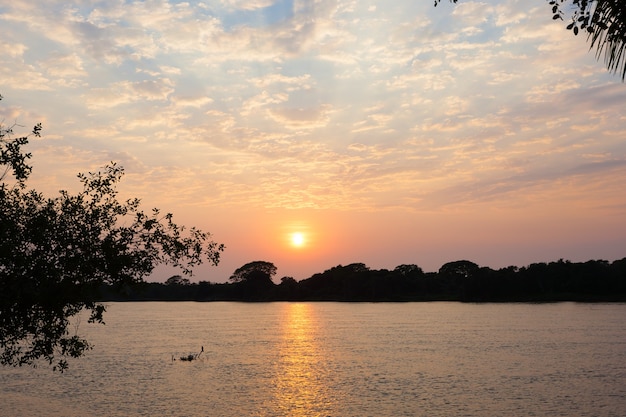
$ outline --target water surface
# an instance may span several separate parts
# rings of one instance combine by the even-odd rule
[[[51,373],[47,368],[0,368],[0,413],[7,416],[426,416],[623,416],[626,409],[626,304],[470,304],[437,302],[421,303],[110,303],[103,327],[80,322],[78,330],[96,346],[86,357],[70,362],[70,370],[61,375]],[[187,362],[171,359],[199,351],[205,347],[198,360]]]

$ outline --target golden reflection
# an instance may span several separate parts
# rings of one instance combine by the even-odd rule
[[[287,303],[283,311],[282,334],[282,341],[280,347],[280,353],[275,380],[276,398],[279,415],[290,416],[328,416],[333,407],[328,394],[327,371],[323,354],[318,343],[319,331],[313,306],[305,303]]]

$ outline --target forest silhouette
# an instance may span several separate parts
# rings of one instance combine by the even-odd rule
[[[226,283],[215,283],[204,281],[193,283],[179,276],[173,276],[164,283],[142,282],[127,288],[121,293],[118,288],[106,286],[102,288],[102,301],[322,301],[377,302],[435,301],[492,302],[612,301],[619,302],[626,301],[626,258],[612,262],[602,260],[592,260],[579,263],[561,260],[548,263],[534,263],[524,267],[511,266],[495,270],[464,260],[446,263],[436,272],[424,272],[419,266],[412,264],[399,265],[393,270],[368,268],[364,263],[355,263],[343,266],[339,265],[300,281],[284,276],[277,285],[272,280],[271,269],[267,269],[268,262],[257,261],[246,265],[251,266],[249,279],[239,279]],[[266,270],[254,269],[258,265],[266,266]]]

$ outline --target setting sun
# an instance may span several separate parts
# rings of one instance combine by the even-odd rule
[[[303,234],[299,232],[297,232],[291,234],[291,244],[296,247],[300,247],[304,245],[305,241],[305,238]]]

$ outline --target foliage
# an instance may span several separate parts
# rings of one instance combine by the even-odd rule
[[[235,297],[252,301],[262,301],[267,299],[273,295],[269,293],[275,288],[272,278],[276,273],[277,268],[273,263],[262,261],[255,261],[246,264],[236,270],[230,277],[230,281],[234,283],[237,290]]]
[[[264,261],[254,261],[246,264],[234,271],[230,278],[231,282],[250,283],[254,282],[261,283],[272,283],[272,277],[276,274],[277,268],[273,263]]]
[[[92,346],[70,329],[70,320],[85,309],[89,312],[88,322],[103,323],[104,306],[99,302],[99,289],[104,284],[121,290],[141,281],[159,264],[171,264],[189,275],[194,267],[206,260],[217,265],[224,246],[211,240],[211,235],[195,228],[187,229],[174,223],[171,214],[162,215],[158,208],[147,214],[140,209],[140,199],[119,200],[116,188],[123,175],[123,169],[113,162],[101,171],[77,175],[84,188],[76,195],[61,190],[57,197],[47,198],[35,190],[27,188],[27,180],[32,168],[26,163],[30,155],[23,152],[22,147],[28,143],[28,137],[12,138],[12,129],[0,129],[0,164],[4,169],[0,186],[0,363],[13,366],[36,365],[41,358],[60,371],[67,368],[67,358],[80,356]],[[5,180],[8,172],[16,183],[8,184]],[[41,128],[38,124],[32,134],[38,135]]]
[[[439,270],[439,274],[443,276],[458,278],[464,279],[473,276],[479,269],[478,265],[470,261],[464,260],[449,262],[441,266]]]
[[[394,271],[402,276],[417,276],[415,277],[423,276],[424,272],[423,272],[422,268],[414,264],[401,264],[403,265],[398,265],[394,270]]]
[[[180,275],[173,275],[165,281],[165,285],[190,285],[190,280],[187,278],[183,277]]]
[[[596,59],[604,54],[604,61],[610,72],[621,72],[622,81],[626,76],[626,57],[624,53],[626,46],[626,3],[622,0],[570,0],[573,9],[567,29],[572,31],[576,35],[581,31],[586,31],[591,44],[590,49],[596,48]],[[554,20],[563,19],[562,5],[567,0],[549,0],[552,10]]]
[[[564,13],[563,9],[565,5],[571,13],[569,17],[570,23],[565,27],[576,35],[583,30],[587,32],[591,50],[595,47],[597,60],[604,54],[604,60],[608,70],[617,73],[621,73],[622,80],[626,80],[626,2],[622,0],[547,0],[552,9],[553,20],[563,20]],[[434,5],[437,6],[441,0],[434,0]],[[450,2],[457,3],[458,0],[450,0]]]
[[[24,153],[22,149],[28,142],[28,136],[14,138],[12,137],[14,125],[5,129],[0,122],[0,182],[2,182],[2,187],[4,190],[4,180],[7,174],[12,171],[12,174],[17,181],[23,181],[27,179],[32,170],[30,166],[27,164],[27,160],[31,158],[31,153]],[[33,128],[32,135],[39,137],[42,127],[40,123]],[[0,94],[0,101],[4,98]]]

